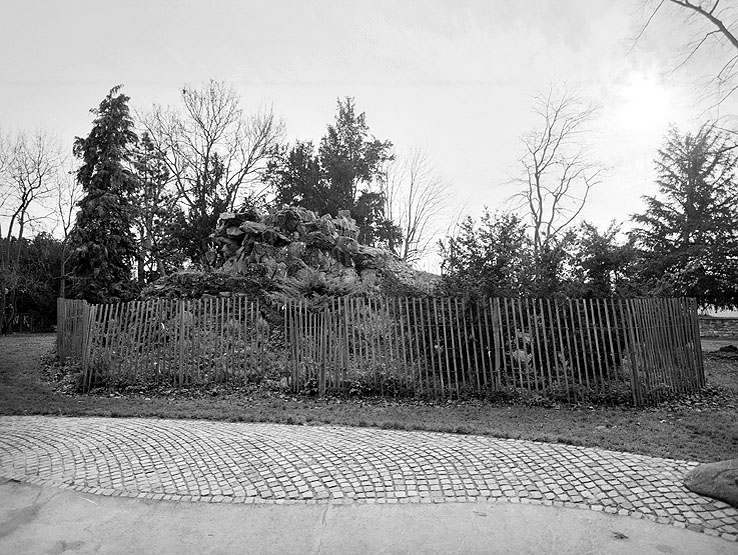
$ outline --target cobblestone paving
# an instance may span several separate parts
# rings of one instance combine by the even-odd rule
[[[154,499],[240,503],[416,503],[499,501],[582,508],[656,521],[738,541],[738,510],[724,503],[696,495],[682,486],[683,475],[698,463],[587,448],[476,436],[353,428],[142,419],[26,417],[0,417],[0,476],[25,482],[71,489],[94,494]]]

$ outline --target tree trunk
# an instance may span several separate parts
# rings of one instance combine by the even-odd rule
[[[141,229],[139,232],[139,247],[136,255],[137,273],[137,280],[139,285],[142,286],[144,285],[145,277],[145,270],[146,248],[147,249],[145,232]]]
[[[60,270],[61,276],[60,284],[59,289],[59,296],[62,298],[66,298],[66,248],[63,248],[62,253]]]
[[[7,323],[8,331],[12,333],[12,325],[17,313],[17,287],[11,291],[10,303],[8,303],[10,308],[10,312]]]
[[[168,275],[164,264],[158,252],[157,252],[155,256],[157,271],[157,272],[160,277],[163,277]]]
[[[0,281],[0,334],[6,334],[7,332],[5,313],[7,298],[7,290],[5,286],[5,280]]]

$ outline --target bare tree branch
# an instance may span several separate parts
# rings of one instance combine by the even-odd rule
[[[430,246],[438,240],[447,224],[449,218],[450,184],[434,169],[426,151],[417,148],[404,155],[397,156],[395,160],[390,161],[385,171],[384,191],[386,204],[385,213],[388,218],[401,228],[402,240],[398,250],[399,256],[409,264],[416,263],[427,254]]]
[[[566,89],[560,90],[551,87],[548,91],[537,96],[533,110],[540,118],[541,126],[525,135],[523,141],[525,153],[521,159],[523,178],[512,180],[520,190],[513,196],[521,202],[520,207],[525,207],[530,218],[533,237],[534,252],[538,257],[579,216],[587,200],[591,188],[600,183],[603,170],[597,163],[588,160],[586,139],[589,131],[588,125],[597,109],[573,92]]]
[[[738,38],[729,30],[724,22],[714,13],[718,6],[719,0],[715,2],[714,6],[708,10],[703,7],[702,3],[698,3],[687,0],[669,0],[671,3],[686,9],[691,10],[708,20],[711,24],[715,26],[720,33],[728,40],[735,49],[738,49]]]
[[[4,232],[4,237],[0,236],[0,332],[4,329],[7,322],[6,305],[11,307],[10,319],[12,320],[15,303],[15,296],[20,277],[19,273],[21,245],[26,229],[34,226],[49,216],[44,213],[34,212],[42,201],[50,197],[58,179],[63,159],[59,142],[55,137],[39,128],[31,135],[20,133],[13,137],[5,137],[0,139],[2,154],[0,154],[0,206],[3,210],[0,216],[7,218],[7,228]]]
[[[736,10],[735,6],[720,6],[720,0],[711,1],[691,0],[660,0],[655,8],[651,10],[646,22],[641,28],[632,42],[631,49],[635,47],[644,34],[658,12],[665,12],[664,6],[668,5],[678,12],[684,13],[693,33],[690,37],[686,37],[685,47],[681,56],[681,61],[672,68],[671,73],[686,66],[708,43],[718,46],[723,45],[727,51],[738,51],[738,34],[730,28],[736,24],[735,18],[729,21],[732,11]],[[719,86],[716,94],[717,100],[710,108],[717,107],[735,92],[736,88],[732,87],[727,94],[720,94],[720,85],[734,81],[738,76],[735,70],[736,55],[730,57],[719,72],[712,78],[712,82]],[[651,1],[645,0],[644,5],[649,5]]]
[[[658,4],[652,11],[647,19],[646,23],[643,25],[632,42],[629,52],[636,46],[638,42],[643,36],[658,12],[667,0],[660,0]]]
[[[163,156],[180,197],[188,207],[195,208],[202,204],[208,189],[212,189],[230,211],[252,193],[244,190],[246,186],[252,185],[258,180],[259,172],[273,147],[282,137],[284,130],[283,122],[276,118],[271,107],[264,107],[254,115],[245,116],[240,106],[240,99],[233,86],[211,80],[200,88],[185,85],[181,95],[183,111],[156,106],[148,113],[137,116]]]

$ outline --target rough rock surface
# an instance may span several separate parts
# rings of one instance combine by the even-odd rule
[[[685,478],[685,486],[693,492],[709,497],[721,500],[734,506],[738,507],[738,459],[730,459],[724,461],[702,464],[690,471]]]
[[[257,275],[244,276],[216,270],[204,272],[197,270],[183,270],[158,279],[145,287],[140,294],[140,299],[158,298],[185,299],[197,299],[205,297],[244,295],[255,298],[263,297],[264,290],[269,288],[270,282]]]
[[[369,293],[373,291],[395,294],[429,293],[438,277],[411,269],[395,256],[384,250],[363,245],[358,242],[359,229],[348,211],[340,211],[337,217],[326,215],[319,217],[313,212],[299,207],[287,207],[261,218],[249,213],[222,213],[213,236],[219,248],[223,271],[238,275],[250,275],[257,269],[267,277],[278,282],[303,277],[310,272],[320,280],[331,285],[329,294],[340,294],[340,290],[364,291]],[[399,291],[387,291],[388,283]]]

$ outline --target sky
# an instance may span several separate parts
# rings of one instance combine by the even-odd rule
[[[334,117],[337,99],[352,95],[376,138],[392,141],[399,152],[421,147],[453,188],[453,211],[478,217],[484,207],[504,210],[515,190],[510,181],[519,173],[520,137],[536,126],[532,98],[552,85],[575,88],[601,108],[592,125],[593,155],[608,169],[601,184],[592,193],[581,217],[603,228],[612,220],[623,221],[644,208],[640,196],[656,194],[654,158],[671,123],[692,130],[705,120],[705,100],[696,84],[720,62],[710,51],[676,72],[677,53],[690,31],[677,11],[663,10],[637,44],[632,40],[647,17],[640,0],[484,0],[328,1],[244,0],[176,1],[154,0],[66,0],[62,2],[0,0],[0,128],[6,132],[43,127],[55,133],[71,152],[72,138],[88,134],[93,117],[89,112],[114,86],[122,83],[134,109],[146,109],[154,103],[176,105],[183,84],[198,85],[210,79],[230,81],[240,93],[247,112],[269,103],[286,124],[286,138],[319,140]],[[438,263],[429,259],[427,269]]]

